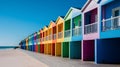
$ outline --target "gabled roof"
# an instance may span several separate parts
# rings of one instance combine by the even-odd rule
[[[31,37],[32,36],[27,37],[30,39]]]
[[[40,31],[38,31],[37,34],[40,34]]]
[[[34,35],[35,37],[37,34],[37,32],[35,32]]]
[[[56,19],[56,24],[57,24],[59,19],[61,18],[61,19],[65,20],[63,18],[65,17],[63,16],[58,16],[57,21]]]
[[[72,8],[81,10],[81,8],[77,7],[70,7]]]
[[[88,5],[89,5],[92,0],[88,0],[82,8],[81,11],[83,12]]]
[[[43,32],[43,28],[39,31],[42,32]]]
[[[55,24],[55,22],[51,20],[49,25],[48,28],[49,28],[54,25],[51,24]]]
[[[45,27],[44,25],[43,31],[48,28],[47,24]]]
[[[54,23],[55,23],[55,20],[50,20]]]
[[[72,10],[80,10],[80,8],[77,8],[71,7],[68,11],[64,18],[65,21],[69,16],[71,14]]]
[[[32,34],[28,36],[29,40],[31,38],[33,34]]]
[[[59,17],[64,18],[66,16],[61,16]]]
[[[48,28],[48,25],[46,25],[41,29],[44,30],[46,28]]]
[[[98,4],[103,5],[108,3],[112,1],[115,1],[113,0],[88,0],[82,8],[81,11],[83,12],[91,2],[92,1],[94,1]]]
[[[116,0],[102,0],[98,3],[101,5],[104,5],[110,2],[114,1]]]
[[[26,40],[27,42],[29,38],[27,36]]]
[[[48,28],[48,25],[45,26]]]
[[[43,31],[43,27],[42,29],[41,27],[40,32]]]

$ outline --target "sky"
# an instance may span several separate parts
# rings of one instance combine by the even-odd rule
[[[38,31],[46,25],[50,25],[49,24],[51,20],[55,20],[59,17],[57,16],[65,16],[70,7],[73,7],[82,8],[82,7],[87,0],[0,0],[0,46],[14,46],[18,45],[20,41],[24,39],[29,35],[37,31]]]

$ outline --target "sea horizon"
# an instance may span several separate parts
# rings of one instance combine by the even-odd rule
[[[14,48],[18,46],[0,46],[0,49],[5,49]]]

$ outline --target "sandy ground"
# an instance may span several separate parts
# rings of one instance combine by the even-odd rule
[[[49,67],[47,65],[39,61],[28,55],[24,53],[19,50],[10,49],[6,49],[4,50],[0,50],[0,67]]]
[[[30,56],[35,58],[41,62],[45,63],[46,64],[50,67],[120,67],[120,64],[96,64],[92,61],[82,61],[79,59],[73,59],[65,58],[57,57],[49,55],[46,55],[34,52],[24,50],[20,50],[23,52],[29,55]]]
[[[80,60],[75,59],[69,60],[71,59],[65,58],[57,57],[49,55],[46,55],[42,54],[29,51],[19,49],[13,50],[15,49],[9,49],[5,50],[0,50],[0,67],[120,67],[120,65],[110,64],[96,64],[93,62],[86,62],[82,61],[79,59]]]

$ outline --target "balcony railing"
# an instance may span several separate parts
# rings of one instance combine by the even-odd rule
[[[36,43],[39,43],[39,39],[38,40],[37,38]]]
[[[82,34],[82,28],[80,27],[76,28],[74,28],[73,31],[73,36],[78,36]]]
[[[58,39],[59,39],[63,37],[63,32],[64,31],[58,33]]]
[[[46,36],[46,41],[48,41],[49,36]]]
[[[28,45],[32,45],[32,41],[31,43],[30,41]]]
[[[50,33],[49,38],[49,40],[52,40],[52,35]]]
[[[57,39],[56,38],[56,34],[53,34],[53,40]]]
[[[113,30],[120,29],[120,16],[116,16],[118,17],[112,17],[108,19],[103,19],[102,24],[103,22],[102,27],[103,25],[102,29],[103,27],[102,31]]]
[[[44,37],[40,39],[42,40],[40,41],[44,41]]]
[[[44,40],[42,37],[41,39],[42,43]]]
[[[45,37],[45,41],[47,41],[47,37]]]
[[[40,38],[40,42],[42,42],[42,38]]]
[[[41,43],[43,40],[43,38],[40,38]]]
[[[65,34],[65,37],[70,37],[70,30],[66,30],[64,34]]]
[[[84,30],[84,34],[96,33],[97,31],[97,27],[98,23],[96,22],[91,24],[85,25]]]
[[[46,37],[44,37],[43,41],[46,41]]]
[[[37,41],[37,39],[35,39],[34,42],[35,44]]]

